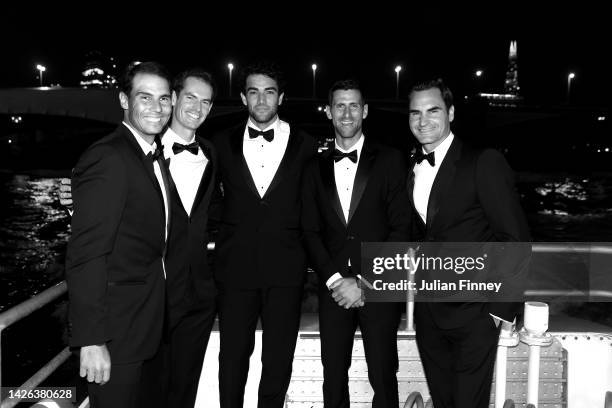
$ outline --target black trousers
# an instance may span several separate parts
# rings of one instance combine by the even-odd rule
[[[218,298],[220,342],[219,367],[220,408],[243,408],[244,391],[249,369],[249,360],[254,348],[257,321],[261,317],[262,331],[262,372],[258,392],[258,408],[282,408],[291,377],[292,365],[300,319],[303,287],[276,287],[261,289],[244,290],[220,288]]]
[[[143,407],[160,408],[194,408],[205,353],[216,314],[216,290],[212,278],[209,283],[210,288],[208,297],[196,308],[184,314],[178,321],[171,324],[170,333],[162,343],[158,352],[154,358],[144,362],[145,371],[143,375],[141,400]]]
[[[398,385],[396,375],[398,368],[397,333],[403,305],[395,303],[367,303],[361,308],[345,309],[337,305],[326,288],[321,288],[319,294],[319,320],[321,343],[321,355],[324,372],[323,394],[325,408],[349,407],[348,371],[351,364],[352,350],[355,331],[358,324],[361,330],[368,372],[369,381],[374,391],[372,408],[395,408],[399,406]]]
[[[484,312],[476,318],[459,327],[448,329],[442,329],[436,326],[431,317],[430,311],[426,304],[418,304],[415,312],[416,338],[419,352],[426,376],[433,403],[436,408],[461,408],[465,407],[488,408],[495,360],[500,329],[496,327],[492,317]]]
[[[139,401],[141,389],[141,382],[143,370],[143,362],[141,361],[125,364],[113,364],[111,355],[111,373],[109,381],[105,385],[101,385],[94,383],[88,383],[89,404],[93,408],[137,408],[143,406]]]

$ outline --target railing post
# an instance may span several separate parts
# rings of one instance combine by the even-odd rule
[[[516,347],[519,343],[519,337],[514,325],[501,321],[502,327],[498,344],[495,368],[495,408],[501,408],[505,406],[507,370],[507,353],[508,347]]]

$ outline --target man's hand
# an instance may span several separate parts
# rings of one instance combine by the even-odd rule
[[[60,194],[59,192],[60,204],[63,206],[68,207],[72,206],[73,203],[71,191],[71,180],[67,178],[62,178],[60,181]]]
[[[82,346],[80,352],[80,377],[86,377],[88,382],[95,382],[101,385],[103,385],[109,381],[111,370],[111,359],[106,345],[93,345],[89,346]]]
[[[334,282],[331,286],[333,299],[338,303],[338,305],[347,309],[354,307],[360,307],[364,305],[362,298],[362,289],[357,285],[357,281],[353,278],[343,278]]]

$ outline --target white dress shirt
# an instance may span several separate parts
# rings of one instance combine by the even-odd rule
[[[334,172],[335,182],[345,220],[348,224],[350,204],[356,173],[359,162],[364,141],[363,133],[358,141],[348,150],[346,150],[339,146],[337,142],[335,142],[335,149],[343,153],[348,153],[354,150],[357,150],[357,162],[353,163],[349,158],[344,158],[339,161],[334,163]]]
[[[349,213],[352,194],[356,174],[364,142],[364,135],[362,134],[357,142],[348,150],[344,149],[335,141],[335,149],[346,154],[357,149],[357,162],[353,163],[349,158],[344,158],[337,162],[334,162],[334,171],[335,183],[343,213],[346,222],[348,223]],[[335,272],[325,283],[329,289],[334,282],[342,277],[341,273]],[[348,264],[350,267],[350,258]]]
[[[168,233],[168,225],[169,215],[168,210],[169,208],[168,203],[168,199],[166,191],[158,161],[154,161],[153,164],[154,173],[156,177],[160,187],[162,194],[164,202],[165,218],[165,238],[167,241]],[[146,156],[149,153],[154,153],[156,149],[155,143],[149,144],[141,137],[138,134],[133,128],[124,121],[123,124],[131,131],[135,138],[138,143]]]
[[[290,127],[288,123],[281,120],[277,117],[276,121],[262,131],[274,129],[274,139],[269,143],[261,136],[251,139],[249,135],[248,128],[249,127],[259,130],[249,117],[244,133],[243,144],[243,153],[250,172],[260,197],[264,196],[272,181],[283,157],[287,146],[290,132]]]
[[[425,224],[427,219],[427,209],[430,193],[436,176],[450,146],[454,138],[452,131],[434,150],[435,165],[431,166],[429,162],[425,160],[414,166],[414,182],[413,197],[415,208]]]
[[[208,161],[200,147],[198,147],[198,153],[195,155],[188,151],[184,150],[175,155],[173,151],[172,146],[176,143],[184,145],[189,144],[195,141],[195,133],[189,142],[186,142],[169,127],[162,138],[165,159],[169,159],[169,170],[184,208],[189,216],[192,209],[196,194],[206,168]]]

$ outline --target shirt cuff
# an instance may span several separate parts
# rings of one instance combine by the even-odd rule
[[[326,287],[327,285],[328,289],[332,289],[331,285],[337,280],[342,278],[342,276],[340,273],[336,272],[326,281]]]

